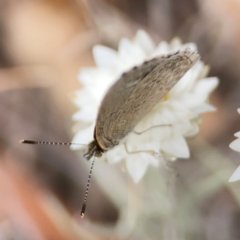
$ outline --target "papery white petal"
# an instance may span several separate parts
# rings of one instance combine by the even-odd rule
[[[136,36],[134,40],[134,44],[140,48],[144,50],[144,51],[147,56],[151,54],[154,50],[155,49],[155,45],[151,38],[146,32],[142,30],[138,30]]]
[[[240,139],[239,138],[230,143],[229,147],[234,150],[240,152]]]
[[[188,88],[189,84],[191,87],[193,83],[192,84],[192,79],[191,77],[192,71],[189,70],[181,79],[182,80],[179,80],[177,84],[170,90],[169,95],[170,99],[173,96],[175,96],[184,92],[186,88]]]
[[[203,67],[204,69],[204,63],[202,61],[198,61],[189,71],[192,71],[192,76],[193,80],[191,80],[195,83],[198,78],[198,77],[202,72]],[[190,92],[190,87],[189,90]]]
[[[154,155],[153,156],[149,158],[149,164],[152,165],[152,166],[157,168],[158,166],[159,168],[160,162],[160,158],[162,162],[163,157],[162,154],[156,154]]]
[[[176,123],[172,125],[172,131],[175,131],[181,134],[181,135],[185,135],[186,133],[192,129],[192,125],[189,119],[183,118],[180,119],[179,117],[179,119]]]
[[[180,158],[189,158],[190,152],[189,154],[189,149],[185,139],[182,135],[178,133],[173,131],[172,134],[162,141],[162,150],[168,154]]]
[[[82,121],[91,122],[95,121],[95,120],[97,116],[97,112],[95,107],[93,106],[89,106],[89,107],[81,109],[81,110],[75,113],[72,117],[73,120],[75,121],[79,120]]]
[[[185,94],[180,96],[179,98],[178,96],[178,100],[181,101],[182,104],[189,109],[192,109],[201,105],[208,99],[208,96],[206,95],[199,95],[192,93],[185,93]]]
[[[84,129],[77,133],[74,137],[72,141],[73,142],[83,144],[87,144],[93,140],[93,136],[94,128],[95,125],[93,124],[87,128]],[[75,145],[71,145],[71,149],[74,149],[72,150],[83,148],[84,146]]]
[[[85,94],[83,99],[82,100],[78,102],[83,102],[82,106],[87,101],[94,101],[98,103],[100,102],[110,86],[112,85],[114,81],[112,80],[117,80],[119,75],[120,74],[116,71],[108,71],[105,69],[98,69],[98,72],[93,69],[87,70],[89,69],[84,69],[84,71],[81,71],[79,76],[79,80],[83,83],[83,87],[84,88],[79,91],[79,95],[81,95]]]
[[[144,60],[146,56],[143,50],[137,46],[133,44],[130,40],[124,38],[120,40],[119,47],[119,56],[121,60],[122,66],[123,64],[122,70],[128,71],[131,67],[141,64]]]
[[[129,174],[135,183],[138,183],[144,175],[146,171],[149,164],[150,159],[154,157],[149,154],[145,153],[139,153],[135,154],[128,154],[126,157],[126,167]]]
[[[169,53],[169,46],[167,42],[163,41],[159,43],[159,44],[152,55],[152,57],[154,57],[162,55]]]
[[[128,136],[126,144],[127,145],[127,149],[131,152],[136,151],[152,151],[156,152],[156,153],[160,151],[160,142],[154,139],[158,139],[158,136],[156,136],[156,132],[155,129],[152,129],[139,135],[134,133],[130,133]],[[155,138],[154,136],[155,134]]]
[[[101,75],[101,70],[97,68],[82,68],[79,73],[78,78],[78,79],[83,86],[86,87],[90,87],[94,85],[97,80],[96,80],[99,76],[100,73]]]
[[[71,92],[70,98],[75,105],[80,108],[87,105],[91,106],[95,104],[93,103],[96,103],[95,99],[93,98],[95,97],[91,97],[91,93],[86,89],[84,89],[82,90],[73,92],[72,94]]]
[[[234,182],[240,180],[240,166],[238,166],[238,167],[231,176],[229,180],[229,182]]]
[[[176,122],[183,117],[186,118],[189,114],[189,109],[186,103],[179,101],[179,98],[177,97],[169,100],[168,105],[168,109],[172,112],[174,117],[171,123],[175,123]]]
[[[196,135],[199,131],[199,125],[195,122],[192,123],[192,128],[183,135],[186,137],[191,137]]]
[[[180,38],[178,37],[173,38],[170,42],[169,45],[170,51],[169,49],[170,52],[175,51],[175,50],[180,48],[182,44],[182,42]]]
[[[199,106],[195,107],[192,111],[196,114],[200,114],[206,112],[211,112],[216,111],[216,107],[210,104],[204,103]]]
[[[106,158],[109,164],[110,163],[116,163],[122,160],[127,154],[126,152],[123,144],[119,144],[121,145],[116,146],[112,149],[106,152],[105,155],[106,153]]]
[[[236,133],[235,132],[234,136],[240,138],[240,131]]]
[[[107,68],[115,68],[118,64],[118,55],[116,51],[112,49],[105,46],[97,45],[93,47],[93,54],[95,62],[98,67]]]
[[[165,125],[161,124],[159,125],[152,125],[152,128],[148,130],[147,129],[149,128],[142,128],[142,127],[140,124],[139,127],[135,127],[134,131],[135,131],[139,133],[143,132],[143,131],[147,130],[146,134],[150,135],[151,137],[151,141],[157,142],[158,143],[154,143],[154,147],[150,149],[155,150],[160,147],[161,149],[161,140],[165,138],[170,134],[171,130],[171,125],[169,124]],[[131,136],[130,134],[129,136]]]
[[[208,65],[204,65],[204,66],[201,70],[201,71],[198,76],[198,79],[196,80],[200,80],[206,78],[206,77],[208,74],[210,70],[210,67]]]
[[[184,44],[179,48],[182,50],[189,48],[190,49],[193,51],[196,51],[197,49],[197,45],[194,43],[186,43],[188,44]]]
[[[87,122],[83,122],[79,121],[77,123],[76,121],[72,128],[73,133],[74,132],[77,132],[89,127],[92,123]]]
[[[127,57],[128,53],[132,51],[133,51],[133,46],[132,42],[128,39],[124,38],[122,38],[119,43],[118,50],[118,54],[120,57],[120,58],[124,60],[124,57]]]
[[[215,77],[210,77],[212,78],[207,78],[203,79],[197,83],[194,89],[194,93],[199,94],[209,95],[217,86],[219,82],[219,79]]]
[[[183,94],[186,92],[192,91],[191,90],[197,78],[200,73],[202,68],[203,68],[203,64],[201,62],[197,62],[180,80],[179,81],[172,89],[169,93],[170,97],[173,96],[180,95],[178,94]]]
[[[140,132],[142,132],[154,126],[165,125],[163,124],[168,124],[168,125],[174,122],[175,122],[176,118],[174,113],[170,110],[168,106],[163,105],[159,104],[159,106],[163,106],[158,108],[153,109],[149,115],[145,116],[137,125],[135,128],[135,131]],[[159,129],[167,128],[163,126]]]
[[[162,121],[159,123],[167,124],[171,124],[176,121],[176,116],[174,112],[172,111],[170,107],[169,108],[170,103],[166,103],[166,104],[165,106],[163,102],[163,106],[156,111],[156,115],[155,119],[157,119],[157,118]],[[156,125],[155,123],[154,125]]]

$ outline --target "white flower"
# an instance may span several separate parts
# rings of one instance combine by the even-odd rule
[[[240,152],[240,131],[234,134],[234,136],[238,138],[236,139],[232,142],[230,143],[229,147],[234,150],[238,152]],[[234,172],[231,176],[229,180],[229,182],[233,182],[239,180],[240,180],[240,165]],[[237,110],[240,115],[240,108]]]
[[[182,78],[157,106],[138,123],[134,130],[140,133],[147,129],[150,129],[139,135],[135,133],[130,133],[125,140],[129,152],[136,151],[141,151],[143,152],[132,154],[128,154],[123,144],[118,145],[104,154],[104,156],[109,163],[114,163],[125,160],[127,170],[134,181],[137,182],[142,178],[146,171],[149,164],[157,167],[159,164],[159,159],[162,155],[169,160],[174,160],[178,158],[189,158],[189,149],[185,137],[193,136],[197,134],[199,130],[200,119],[199,114],[211,111],[215,111],[215,107],[208,103],[209,94],[215,89],[218,84],[218,79],[214,77],[205,78],[209,69],[203,62],[198,61]],[[139,64],[158,55],[165,54],[189,47],[192,49],[198,49],[194,43],[182,44],[180,39],[174,38],[169,44],[163,41],[156,46],[146,32],[139,30],[132,42],[125,38],[121,40],[117,51],[104,46],[95,46],[93,49],[93,54],[97,67],[80,69],[79,80],[82,85],[82,89],[74,93],[72,97],[74,104],[81,109],[73,115],[73,120],[77,121],[74,130],[76,134],[73,140],[74,142],[87,143],[93,139],[93,132],[97,115],[98,109],[105,94],[110,86],[120,77],[122,73]],[[152,127],[158,125],[168,125],[166,126]]]

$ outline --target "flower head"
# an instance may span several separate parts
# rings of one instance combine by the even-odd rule
[[[234,140],[234,141],[230,143],[229,147],[234,150],[238,152],[240,152],[240,131],[236,133],[233,135],[237,137],[238,138]],[[229,182],[233,182],[239,180],[240,180],[240,165],[234,172],[231,176],[229,180]],[[240,115],[240,109],[239,107],[238,112]]]
[[[201,121],[200,114],[206,112],[215,111],[215,107],[208,103],[208,99],[211,92],[215,89],[218,84],[218,79],[214,77],[206,78],[208,72],[208,68],[202,61],[198,61],[182,78],[158,104],[138,123],[133,132],[128,135],[122,143],[105,153],[104,156],[109,163],[115,163],[125,159],[126,169],[134,181],[137,182],[142,178],[146,171],[149,164],[158,167],[161,154],[168,160],[175,160],[178,158],[187,158],[190,156],[188,145],[185,138],[196,135],[199,130],[199,125]],[[145,31],[139,30],[132,41],[125,38],[121,40],[117,51],[104,46],[95,46],[93,49],[93,54],[97,67],[80,69],[79,80],[83,88],[75,92],[72,96],[73,101],[80,110],[73,115],[73,120],[78,121],[73,130],[77,133],[72,141],[83,143],[90,142],[93,138],[93,133],[96,119],[99,107],[104,96],[111,85],[125,72],[136,65],[140,64],[146,60],[163,54],[167,54],[179,50],[183,50],[189,47],[193,50],[198,49],[194,43],[182,44],[180,39],[175,38],[169,43],[162,41],[157,47]],[[128,152],[139,152],[133,154]]]

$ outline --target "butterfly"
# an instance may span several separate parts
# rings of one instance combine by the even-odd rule
[[[184,75],[200,58],[199,54],[195,51],[188,48],[170,54],[159,56],[144,62],[140,65],[135,67],[124,73],[110,88],[103,99],[97,116],[96,123],[93,135],[93,141],[88,144],[88,152],[84,155],[87,160],[89,160],[94,157],[92,163],[81,213],[82,217],[84,216],[92,171],[95,159],[95,157],[101,157],[103,153],[113,148],[119,144],[121,140],[125,138],[141,120],[145,116],[152,110],[155,105],[159,103],[162,99]],[[65,145],[78,144],[76,143],[46,142],[28,140],[21,140],[20,143],[33,144],[54,144]]]

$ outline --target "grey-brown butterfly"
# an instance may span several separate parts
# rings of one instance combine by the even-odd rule
[[[95,158],[96,157],[101,157],[103,153],[109,150],[120,143],[119,142],[127,136],[144,116],[150,112],[153,108],[183,76],[200,58],[197,52],[186,48],[188,49],[178,51],[174,53],[161,56],[154,58],[143,63],[122,74],[122,75],[108,91],[103,99],[99,110],[93,135],[93,142],[89,143],[87,153],[84,155],[88,160],[94,157],[92,163],[81,213],[82,217],[84,216],[90,181]],[[27,140],[22,140],[21,143],[36,144],[55,144],[64,145],[79,144],[77,143],[69,143],[47,142]]]

